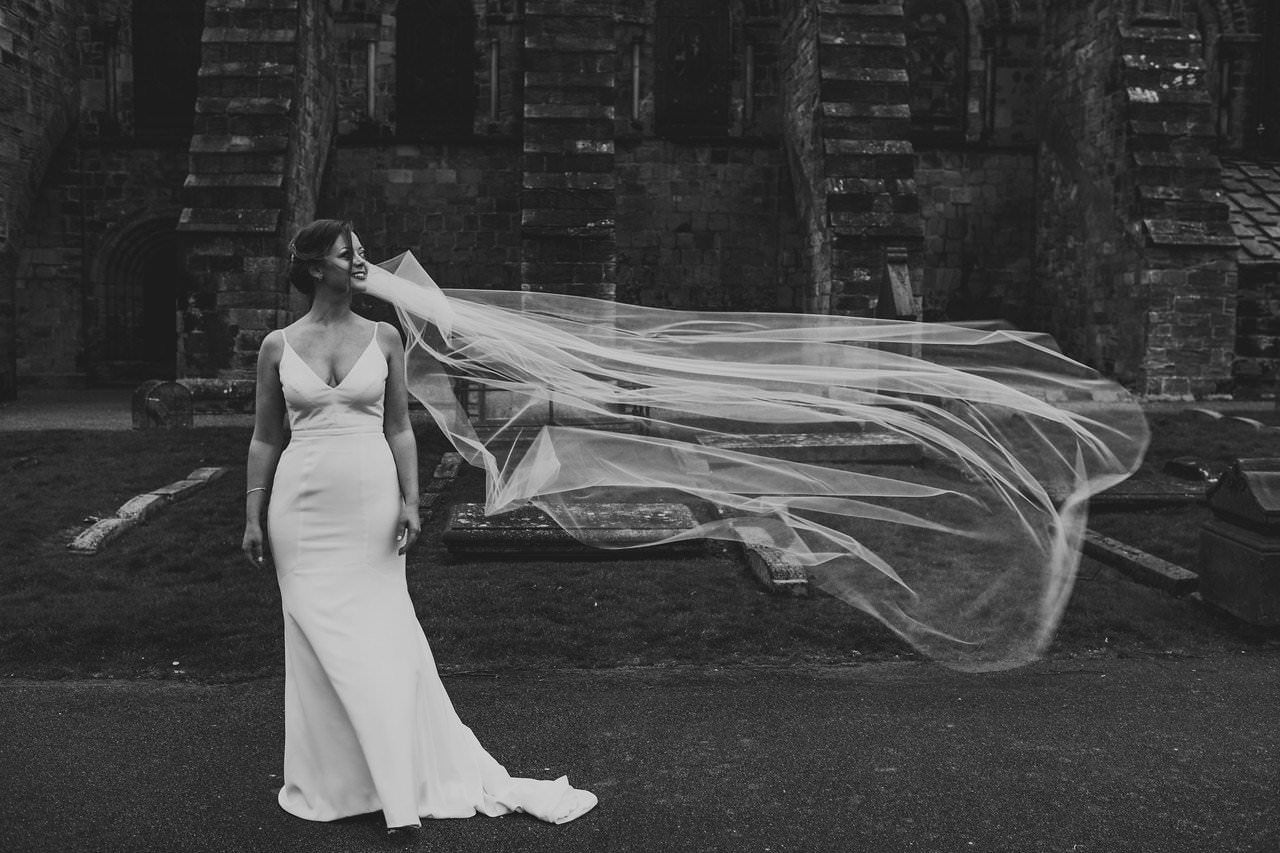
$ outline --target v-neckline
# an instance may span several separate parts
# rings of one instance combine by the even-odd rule
[[[287,335],[282,329],[282,337],[285,344],[298,360],[317,381],[329,390],[337,390],[342,387],[358,366],[375,342],[377,335],[376,324],[369,342],[361,352],[343,377],[337,384],[331,385],[321,377],[317,371],[302,357],[287,339]]]

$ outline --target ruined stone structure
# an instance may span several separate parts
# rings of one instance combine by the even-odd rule
[[[375,257],[412,249],[443,286],[547,290],[669,307],[800,311],[959,320],[1000,318],[1055,334],[1065,350],[1148,396],[1272,392],[1280,350],[1280,227],[1280,175],[1269,158],[1280,154],[1280,82],[1280,16],[1261,0],[375,0],[13,0],[0,16],[0,396],[26,385],[132,383],[151,378],[248,376],[261,338],[305,307],[284,285],[281,256],[298,225],[318,215],[352,218]]]

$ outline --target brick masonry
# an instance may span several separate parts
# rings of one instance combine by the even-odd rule
[[[1231,241],[1212,144],[1247,145],[1258,114],[1258,57],[1265,54],[1257,0],[1239,0],[1228,17],[1202,12],[1204,33],[1226,35],[1198,60],[1188,19],[1136,26],[1120,0],[1065,0],[1048,4],[967,4],[964,127],[947,145],[911,136],[902,68],[913,25],[900,2],[734,0],[725,6],[728,119],[707,138],[676,138],[659,133],[659,15],[670,3],[540,0],[535,8],[509,0],[459,0],[473,13],[471,132],[408,133],[397,126],[397,4],[392,0],[349,0],[341,9],[293,0],[208,0],[194,138],[177,143],[134,136],[131,44],[164,28],[159,19],[134,32],[130,0],[106,0],[90,10],[58,0],[29,0],[0,15],[0,56],[17,74],[0,84],[14,109],[0,118],[0,178],[5,194],[0,263],[0,322],[0,395],[15,382],[103,382],[100,352],[110,280],[163,242],[156,223],[180,212],[200,321],[180,343],[175,369],[191,375],[246,374],[262,335],[306,307],[283,288],[281,258],[287,237],[312,214],[352,217],[376,255],[412,248],[443,284],[464,287],[577,286],[655,306],[869,313],[884,293],[888,249],[904,249],[906,278],[926,317],[964,319],[995,314],[1056,334],[1066,350],[1152,396],[1204,395],[1240,387],[1231,370],[1266,372],[1274,286],[1261,265],[1245,270]],[[1207,72],[1221,59],[1231,65],[1223,103]],[[565,78],[581,60],[593,63],[589,82]],[[287,75],[246,64],[265,60],[297,67]]]

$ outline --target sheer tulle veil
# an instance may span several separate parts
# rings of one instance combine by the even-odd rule
[[[696,527],[630,544],[633,548],[692,537],[748,542],[775,549],[801,565],[819,588],[876,617],[922,652],[953,667],[979,670],[1012,667],[1036,659],[1050,642],[1073,586],[1089,496],[1126,478],[1139,465],[1148,438],[1140,407],[1122,388],[1062,355],[1047,337],[1006,329],[812,315],[661,310],[555,294],[440,289],[409,252],[372,269],[364,289],[394,306],[405,332],[409,388],[468,462],[486,471],[488,513],[534,504],[584,543],[607,546],[582,521],[597,502],[683,499],[699,508]],[[770,437],[798,432],[838,438],[886,436],[917,454],[911,463],[817,462],[780,458],[768,449]],[[460,380],[500,401],[483,424],[473,424],[454,395]]]

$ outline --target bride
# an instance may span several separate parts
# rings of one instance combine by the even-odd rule
[[[295,815],[322,820],[383,808],[389,826],[415,825],[418,818],[525,811],[560,823],[594,807],[595,797],[566,783],[511,779],[480,747],[449,705],[405,590],[403,552],[417,535],[414,447],[405,412],[409,393],[422,404],[461,455],[486,473],[486,513],[534,505],[580,541],[601,547],[641,547],[690,538],[722,539],[761,549],[802,568],[815,586],[878,619],[926,656],[969,672],[1015,667],[1036,659],[1049,646],[1076,577],[1090,496],[1127,478],[1140,463],[1149,434],[1141,409],[1121,387],[1063,355],[1049,337],[993,325],[954,325],[776,313],[674,311],[547,293],[440,290],[410,253],[370,266],[348,223],[322,220],[304,228],[295,241],[290,277],[314,302],[304,319],[264,339],[259,360],[257,422],[249,457],[245,552],[261,563],[266,539],[279,576],[286,633],[286,756],[281,804]],[[670,501],[674,493],[700,507],[692,527],[615,534],[600,527],[600,503]],[[393,304],[404,335],[355,316],[349,307],[353,289]],[[458,379],[490,396],[493,421],[474,425],[454,395]],[[794,435],[809,436],[808,457],[786,444]],[[886,446],[903,458],[876,456]],[[260,529],[265,501],[269,536]]]
[[[572,788],[565,777],[552,781],[512,778],[459,719],[445,691],[407,591],[404,555],[420,534],[416,447],[407,412],[405,358],[399,334],[393,327],[361,318],[351,310],[351,297],[371,272],[361,243],[348,222],[321,219],[301,229],[292,244],[290,282],[313,300],[309,312],[287,328],[269,333],[261,345],[257,370],[256,419],[247,462],[246,522],[242,550],[256,566],[273,561],[282,598],[286,655],[284,783],[277,799],[286,811],[304,819],[326,821],[381,810],[390,834],[401,836],[416,832],[422,817],[446,818],[526,812],[551,823],[566,823],[586,813],[598,803],[593,793]]]

